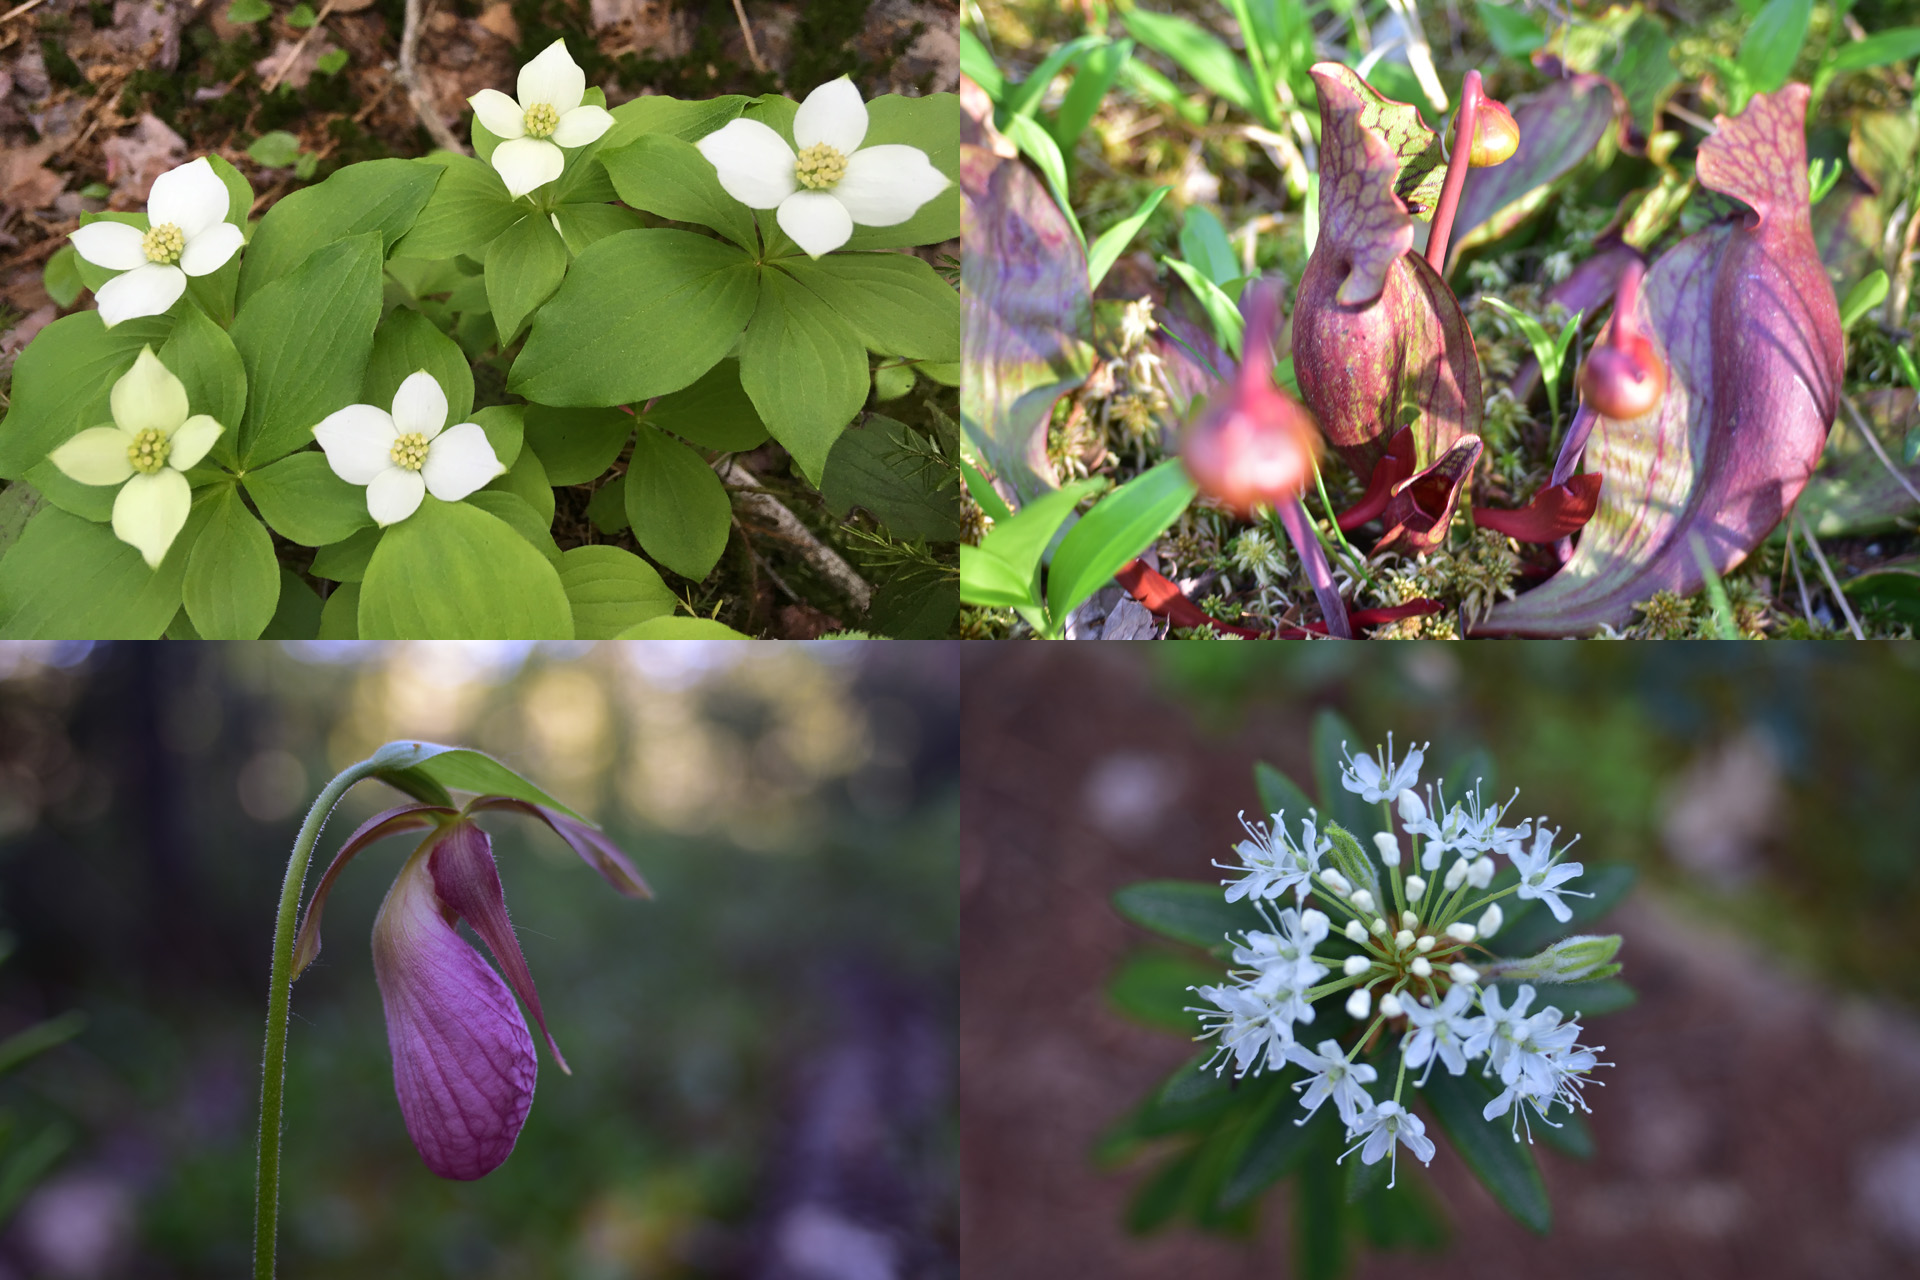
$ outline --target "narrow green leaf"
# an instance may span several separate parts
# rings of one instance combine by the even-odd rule
[[[1164,937],[1206,949],[1222,945],[1228,934],[1264,927],[1256,910],[1248,902],[1227,903],[1219,885],[1192,881],[1166,880],[1141,882],[1121,888],[1113,896],[1114,907],[1121,916]]]
[[[1255,783],[1263,814],[1270,821],[1275,814],[1283,814],[1290,827],[1297,827],[1298,822],[1316,808],[1309,797],[1286,775],[1270,764],[1257,762],[1254,769]]]
[[[1162,262],[1175,272],[1194,294],[1208,316],[1216,338],[1235,358],[1239,358],[1244,326],[1244,321],[1234,300],[1198,268],[1177,259],[1163,257]]]
[[[1330,1126],[1331,1106],[1326,1106],[1304,1125],[1296,1123],[1305,1117],[1292,1088],[1275,1089],[1270,1100],[1257,1115],[1237,1160],[1221,1187],[1220,1202],[1228,1208],[1249,1203],[1295,1169],[1310,1148],[1324,1137],[1323,1131]]]
[[[1115,572],[1146,549],[1186,510],[1196,492],[1179,458],[1165,460],[1104,497],[1065,535],[1053,557],[1047,584],[1048,609],[1056,627],[1061,626],[1071,611],[1105,584]]]
[[[1862,40],[1842,45],[1831,55],[1830,66],[1835,72],[1848,72],[1909,61],[1920,57],[1920,26],[1906,26],[1879,31]]]
[[[1528,1228],[1543,1234],[1550,1230],[1552,1215],[1546,1191],[1528,1143],[1513,1139],[1505,1117],[1490,1123],[1481,1114],[1493,1095],[1475,1071],[1456,1078],[1442,1070],[1433,1075],[1423,1093],[1434,1114],[1464,1162],[1504,1209]]]
[[[1307,1157],[1307,1165],[1298,1178],[1293,1216],[1294,1234],[1295,1275],[1302,1280],[1337,1280],[1345,1273],[1347,1262],[1345,1219],[1347,1211],[1341,1195],[1342,1174],[1335,1162],[1341,1153],[1340,1133],[1329,1125],[1321,1131]]]
[[[1088,251],[1089,292],[1096,292],[1111,268],[1150,219],[1172,187],[1165,184],[1147,196],[1135,212],[1106,230],[1093,242]]]
[[[1740,46],[1737,61],[1754,91],[1770,94],[1785,85],[1807,36],[1813,0],[1769,0],[1755,18]]]
[[[1196,1000],[1189,987],[1222,981],[1221,968],[1161,951],[1141,950],[1130,955],[1107,985],[1108,996],[1123,1013],[1148,1027],[1191,1036],[1198,1027],[1195,1015],[1187,1011]]]

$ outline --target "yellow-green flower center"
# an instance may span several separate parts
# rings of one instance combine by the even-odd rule
[[[542,102],[533,104],[525,109],[524,126],[527,136],[537,139],[546,139],[551,137],[557,128],[560,114],[552,104]]]
[[[128,448],[128,461],[135,471],[144,475],[154,475],[164,468],[171,451],[171,442],[167,435],[158,429],[148,428],[137,433]]]
[[[165,265],[176,265],[181,258],[185,245],[185,236],[176,224],[164,223],[150,229],[142,239],[142,250],[150,262]]]
[[[420,471],[428,455],[429,443],[423,433],[407,433],[399,436],[390,449],[390,459],[397,466],[410,471]]]
[[[847,158],[837,149],[826,143],[817,143],[799,152],[795,173],[796,179],[803,187],[813,190],[828,190],[845,176]]]

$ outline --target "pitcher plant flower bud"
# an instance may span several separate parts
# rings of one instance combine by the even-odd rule
[[[1230,384],[1224,384],[1189,432],[1183,449],[1183,464],[1199,491],[1245,519],[1260,507],[1276,507],[1300,494],[1311,481],[1319,444],[1319,431],[1307,409],[1274,383],[1272,376],[1274,327],[1279,305],[1279,289],[1269,281],[1252,286],[1241,366]]]
[[[294,947],[295,977],[319,954],[321,913],[336,876],[357,853],[378,839],[424,828],[429,833],[402,865],[375,919],[372,957],[387,1021],[396,1092],[408,1134],[429,1170],[444,1178],[472,1181],[496,1169],[510,1155],[531,1105],[538,1068],[533,1041],[514,996],[530,1011],[559,1069],[571,1073],[546,1023],[537,990],[511,925],[489,838],[471,817],[486,809],[509,809],[539,818],[576,849],[619,893],[636,898],[650,893],[625,856],[599,831],[551,808],[501,796],[482,796],[461,809],[409,804],[377,815],[354,832],[332,862],[314,895]],[[486,945],[498,966],[498,973],[455,930],[462,919]]]
[[[1618,421],[1631,421],[1657,408],[1666,391],[1668,378],[1667,366],[1647,332],[1637,311],[1644,265],[1636,259],[1628,264],[1620,277],[1612,320],[1579,372],[1578,385],[1583,398],[1602,416]]]
[[[1482,96],[1469,151],[1469,167],[1474,168],[1494,167],[1510,159],[1518,149],[1520,134],[1518,126],[1509,109],[1498,100]]]

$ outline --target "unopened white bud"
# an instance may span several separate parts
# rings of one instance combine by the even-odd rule
[[[1383,919],[1375,918],[1369,927],[1371,933],[1382,938],[1386,937],[1389,932],[1389,928]]]
[[[1404,950],[1414,945],[1415,938],[1410,930],[1402,929],[1394,937],[1395,946],[1399,949]]]
[[[1349,895],[1352,891],[1352,887],[1343,875],[1337,871],[1329,868],[1320,873],[1321,881],[1341,896]]]
[[[1417,940],[1416,947],[1419,952],[1424,953],[1431,951],[1435,945],[1435,940],[1431,935],[1422,936]]]
[[[1457,922],[1448,926],[1446,930],[1447,935],[1463,943],[1470,943],[1476,938],[1476,932],[1475,927],[1464,922]]]
[[[1401,852],[1395,836],[1390,832],[1381,832],[1374,835],[1373,840],[1383,864],[1390,868],[1398,867],[1401,859]]]
[[[1343,972],[1348,976],[1356,976],[1367,971],[1371,966],[1371,959],[1364,955],[1355,955],[1347,958],[1343,965]]]
[[[1368,936],[1367,929],[1356,920],[1352,920],[1347,923],[1343,932],[1347,938],[1357,943],[1366,943]]]
[[[1479,936],[1488,937],[1497,932],[1503,923],[1503,914],[1499,905],[1495,903],[1489,906],[1480,918],[1477,928]]]
[[[1403,1011],[1402,1004],[1398,996],[1392,993],[1388,993],[1382,997],[1379,1003],[1380,1012],[1387,1017],[1397,1017],[1402,1015]]]
[[[1410,970],[1415,976],[1423,978],[1430,976],[1432,969],[1430,961],[1424,956],[1418,956],[1410,966]]]
[[[1419,922],[1417,914],[1410,910],[1404,910],[1401,914],[1401,923],[1403,928],[1411,929],[1417,926]]]
[[[1463,963],[1455,963],[1450,966],[1449,973],[1456,983],[1468,985],[1476,984],[1479,979],[1479,972],[1470,966]]]
[[[1402,789],[1397,798],[1398,811],[1403,823],[1410,825],[1424,821],[1427,815],[1426,807],[1417,793],[1410,789]]]
[[[1446,892],[1454,892],[1467,877],[1469,864],[1467,860],[1463,858],[1455,863],[1448,871],[1443,881],[1443,887]]]
[[[1407,897],[1410,902],[1418,902],[1424,895],[1427,888],[1427,880],[1417,875],[1409,877],[1405,883]]]
[[[1375,902],[1370,892],[1364,889],[1353,891],[1350,899],[1355,908],[1364,913],[1373,913],[1375,909]]]
[[[1371,999],[1370,992],[1364,988],[1355,990],[1346,1001],[1345,1008],[1349,1016],[1357,1020],[1365,1018],[1371,1006]]]
[[[1470,866],[1467,875],[1467,880],[1475,889],[1484,889],[1488,887],[1495,872],[1495,864],[1491,858],[1484,856]]]

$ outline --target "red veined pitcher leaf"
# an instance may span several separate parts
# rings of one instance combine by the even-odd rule
[[[1390,439],[1385,455],[1375,464],[1366,492],[1354,505],[1338,517],[1338,524],[1343,532],[1350,532],[1382,514],[1395,487],[1413,475],[1414,444],[1412,428],[1403,428]]]
[[[1478,435],[1463,435],[1456,439],[1434,464],[1397,485],[1389,498],[1382,518],[1389,527],[1375,546],[1375,551],[1391,548],[1415,554],[1432,550],[1445,541],[1460,494],[1477,464],[1484,445]]]
[[[1603,477],[1597,473],[1584,473],[1573,477],[1563,485],[1544,488],[1523,508],[1511,510],[1475,507],[1473,514],[1475,523],[1521,542],[1532,543],[1551,543],[1579,531],[1592,517],[1597,507]]]

